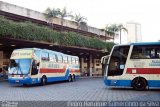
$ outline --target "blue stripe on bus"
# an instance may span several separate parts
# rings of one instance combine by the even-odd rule
[[[160,87],[160,80],[148,80],[148,86],[151,87]]]
[[[58,77],[47,77],[47,82],[52,82],[61,81],[68,80],[69,74],[70,74],[70,70],[68,68],[65,75],[66,76]],[[78,79],[80,76],[81,75],[75,75],[75,79]]]
[[[160,45],[160,42],[141,42],[139,43],[131,43],[131,45]]]
[[[47,77],[47,82],[62,81],[67,80],[69,75],[69,71],[70,72],[68,68],[65,75],[66,76],[56,77]]]
[[[105,79],[104,81],[105,85],[110,86],[126,86],[130,87],[131,85],[131,80],[109,80]]]
[[[105,79],[104,82],[106,86],[124,86],[131,87],[132,80],[109,80]],[[148,80],[147,83],[148,81],[148,86],[151,87],[160,87],[160,80]]]

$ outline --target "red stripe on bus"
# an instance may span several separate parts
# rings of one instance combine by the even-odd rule
[[[160,68],[127,68],[127,72],[125,73],[130,74],[156,74],[160,74]],[[131,70],[136,70],[136,72],[134,73],[134,71],[133,72],[133,73],[131,72],[133,71]]]
[[[75,73],[73,72],[79,73],[81,71],[79,70],[71,69],[70,72]]]
[[[66,69],[46,69],[42,68],[44,69],[40,69],[40,73],[65,73]]]

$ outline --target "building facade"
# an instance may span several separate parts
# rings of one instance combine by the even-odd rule
[[[17,40],[10,38],[1,38],[0,36],[0,69],[1,69],[0,73],[1,73],[5,65],[9,64],[9,59],[11,54],[14,49],[21,48],[29,47],[30,48],[35,47],[39,48],[43,48],[52,50],[59,51],[63,53],[71,55],[75,55],[79,57],[80,61],[80,63],[81,75],[86,76],[102,75],[102,66],[100,62],[100,60],[102,56],[107,54],[108,52],[105,50],[90,49],[90,48],[77,47],[71,46],[73,47],[61,46],[54,46],[49,43],[42,41],[44,42],[29,41]],[[18,22],[31,21],[29,22],[35,23],[39,25],[48,26],[48,22],[45,17],[44,14],[36,11],[21,7],[0,1],[0,15],[5,17],[8,19]],[[80,25],[82,26],[78,28],[77,23],[72,21],[66,20],[64,20],[63,29],[65,31],[70,31],[80,33],[81,35],[93,37],[95,36],[99,38],[103,41],[107,40],[105,39],[110,39],[103,30],[86,25]],[[58,18],[54,18],[51,23],[52,25],[52,29],[55,30],[59,31],[60,27],[61,29],[62,27],[60,22],[62,20]],[[6,41],[11,41],[9,42]]]
[[[134,22],[127,22],[126,27],[128,31],[127,42],[129,43],[142,42],[142,38],[141,29],[141,24]]]

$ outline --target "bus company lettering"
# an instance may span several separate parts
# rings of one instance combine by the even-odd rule
[[[149,62],[149,66],[160,66],[160,60],[152,60],[150,64]]]
[[[42,63],[42,68],[63,68],[63,66],[58,65],[60,64],[52,63]]]
[[[31,56],[31,53],[20,53],[16,52],[18,53],[14,53],[13,52],[12,57],[21,56]]]
[[[49,65],[48,63],[48,68],[60,68],[60,66],[61,65],[57,64],[50,63]]]
[[[19,56],[19,53],[15,52],[16,53],[12,53],[11,57]]]
[[[26,56],[30,56],[32,54],[30,53],[20,53],[20,55]]]
[[[134,62],[133,66],[134,64],[134,68],[135,67],[143,68],[145,64],[145,62]]]
[[[27,57],[25,58],[31,57],[32,53],[31,51],[28,51],[24,50],[26,51],[17,51],[12,53],[11,57],[14,58],[18,58]]]

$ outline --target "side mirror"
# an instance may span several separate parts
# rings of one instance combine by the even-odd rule
[[[104,57],[101,58],[101,63],[104,64]]]
[[[108,59],[110,56],[108,54],[107,56],[103,56],[101,59],[101,63],[103,64],[107,64],[108,60]]]

